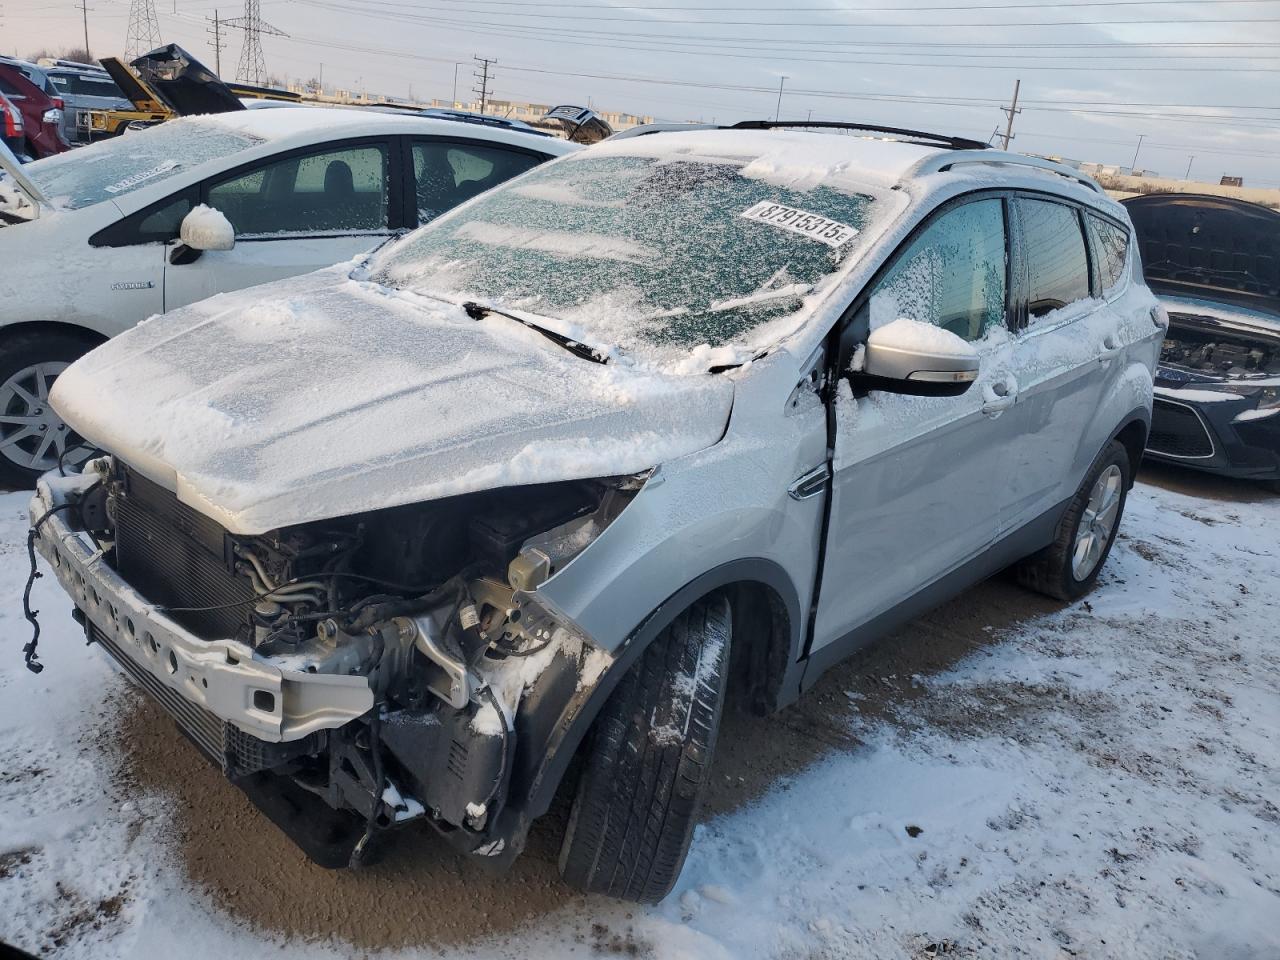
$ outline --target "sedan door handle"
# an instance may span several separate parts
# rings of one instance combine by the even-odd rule
[[[990,418],[994,419],[1012,407],[1016,401],[1017,395],[1017,386],[1011,381],[1001,381],[986,387],[984,401],[981,408],[983,414]]]

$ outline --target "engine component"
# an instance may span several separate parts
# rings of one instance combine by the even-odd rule
[[[452,637],[448,636],[439,621],[439,615],[425,614],[415,617],[401,617],[394,621],[400,640],[414,649],[436,668],[423,670],[425,689],[456,709],[464,709],[471,699],[476,687],[476,681],[467,668],[463,653]]]

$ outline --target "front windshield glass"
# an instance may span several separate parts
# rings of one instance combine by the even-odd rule
[[[804,297],[844,265],[855,245],[853,239],[869,220],[872,197],[822,186],[789,189],[745,174],[743,159],[594,155],[589,152],[539,168],[427,226],[375,259],[370,268],[378,282],[456,301],[471,300],[561,321],[559,330],[599,348],[615,348],[663,359],[688,354],[691,347],[750,343],[761,326],[796,313]]]
[[[23,170],[55,206],[76,209],[121,196],[161,181],[213,159],[246,150],[264,142],[259,138],[213,125],[196,118],[170,120],[156,127],[123,135],[27,165]]]

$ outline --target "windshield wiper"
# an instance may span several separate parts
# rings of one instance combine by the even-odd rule
[[[471,319],[479,320],[491,314],[501,316],[521,324],[560,346],[576,356],[594,363],[607,364],[608,358],[601,355],[592,347],[545,328],[531,321],[508,312],[472,301],[462,303],[462,308]]]

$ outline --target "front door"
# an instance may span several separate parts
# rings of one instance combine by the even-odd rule
[[[233,250],[204,252],[192,262],[174,263],[167,257],[164,273],[164,307],[168,311],[210,296],[308,272],[348,260],[377,246],[390,235],[391,151],[386,142],[360,142],[261,163],[205,185],[202,202],[222,212],[234,227],[237,241]]]
[[[959,397],[915,397],[876,391],[856,399],[843,380],[838,391],[831,516],[813,648],[823,647],[895,606],[988,548],[998,534],[1018,383],[1013,371],[1008,322],[1009,258],[1003,198],[981,197],[945,207],[909,240],[871,294],[867,308],[872,329],[900,317],[937,324],[973,343],[981,356],[979,379]]]

